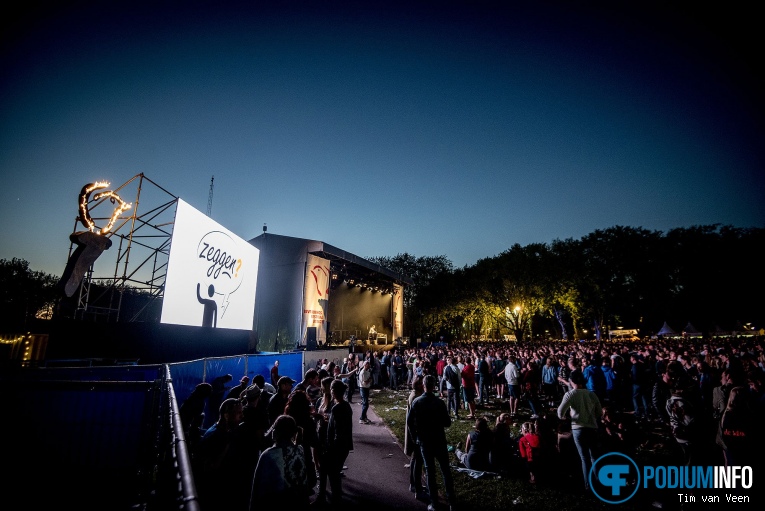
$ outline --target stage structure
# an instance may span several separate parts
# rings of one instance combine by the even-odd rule
[[[318,346],[345,344],[392,344],[403,341],[403,288],[413,283],[409,278],[324,242],[267,233],[265,227],[263,234],[249,241],[260,253],[252,349],[263,351],[279,351],[287,349],[313,349]]]
[[[68,262],[59,284],[64,295],[59,312],[62,316],[82,320],[114,322],[158,321],[159,307],[163,298],[175,211],[178,198],[141,173],[115,189],[107,182],[95,182],[84,185],[79,197],[78,212],[70,239]],[[125,306],[129,300],[132,306]]]
[[[320,241],[269,234],[265,233],[247,242],[140,173],[119,187],[97,181],[82,186],[66,269],[57,285],[62,292],[47,350],[55,358],[94,358],[166,362],[258,352],[312,349],[329,344],[390,344],[403,342],[403,289],[411,280],[374,263]]]

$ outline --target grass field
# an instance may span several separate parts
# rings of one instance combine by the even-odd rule
[[[563,510],[580,511],[597,511],[614,510],[615,506],[601,501],[593,494],[582,489],[580,474],[581,470],[578,457],[567,465],[558,460],[546,464],[548,468],[538,475],[538,484],[531,485],[524,471],[504,477],[485,477],[476,479],[456,470],[459,462],[452,453],[451,458],[453,476],[460,510],[469,511],[506,511],[510,510],[559,511]],[[408,391],[373,390],[370,397],[371,405],[403,447],[406,406]],[[464,445],[465,438],[475,425],[473,420],[454,420],[446,432],[448,445],[455,446],[459,441]],[[640,491],[635,498],[616,507],[620,510],[643,510],[653,508],[652,499],[639,499]],[[498,405],[477,410],[477,415],[488,416],[491,427],[500,412]],[[520,423],[514,427],[513,436],[517,436]]]

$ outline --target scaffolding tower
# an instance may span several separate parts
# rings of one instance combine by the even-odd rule
[[[106,250],[90,267],[81,282],[73,313],[74,319],[107,322],[158,322],[158,315],[148,313],[154,304],[161,304],[164,292],[172,233],[178,196],[174,195],[141,173],[111,191],[125,199],[135,197],[131,207],[118,217],[110,231],[104,235],[112,239],[112,250]],[[90,200],[87,205],[93,221],[98,225],[104,225],[111,217],[114,200],[106,196]],[[75,220],[73,234],[78,233],[79,215]],[[76,245],[72,241],[69,248],[70,258]],[[126,297],[130,297],[131,307],[125,308]]]

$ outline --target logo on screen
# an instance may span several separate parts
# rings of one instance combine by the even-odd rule
[[[202,289],[208,290],[209,298],[213,300],[221,299],[221,317],[224,315],[229,303],[230,297],[241,285],[244,272],[248,270],[242,258],[238,257],[236,241],[224,232],[218,231],[210,231],[201,238],[197,247],[197,259],[199,266],[198,274],[200,279],[199,284]]]

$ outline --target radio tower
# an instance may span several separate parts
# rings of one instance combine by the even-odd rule
[[[214,179],[214,174],[211,178],[207,208],[207,216],[210,217],[211,215],[213,197]]]

